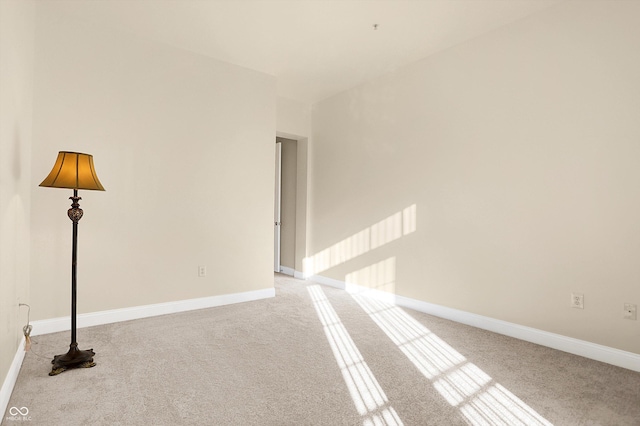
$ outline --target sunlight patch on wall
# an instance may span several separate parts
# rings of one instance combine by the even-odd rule
[[[364,310],[426,378],[432,381],[434,387],[450,405],[455,406],[471,425],[531,425],[540,426],[552,425],[534,410],[475,365],[400,308],[392,304],[367,297],[365,293],[351,295]]]
[[[403,213],[403,218],[402,222],[403,226],[403,235],[407,235],[416,231],[417,227],[416,204],[413,204],[403,210],[402,215]]]
[[[319,318],[324,328],[325,334],[342,373],[343,378],[358,412],[363,418],[363,426],[369,426],[379,425],[396,426],[404,425],[390,404],[386,395],[356,346],[348,332],[323,291],[317,284],[307,288]]]
[[[351,286],[357,286],[364,287],[368,289],[377,290],[389,293],[395,294],[396,261],[396,257],[392,257],[382,261],[353,272],[346,275],[345,280],[347,292],[351,290]]]
[[[403,217],[402,212],[398,212],[375,224],[370,227],[371,237],[371,250],[382,246],[401,237],[402,235],[403,225],[402,221]]]
[[[303,272],[307,277],[321,272],[341,264],[416,231],[417,227],[416,217],[417,211],[416,203],[406,208],[393,214],[377,223],[370,226],[343,240],[303,260]]]

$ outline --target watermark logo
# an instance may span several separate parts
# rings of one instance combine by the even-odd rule
[[[27,407],[23,407],[17,408],[19,407],[12,406],[9,410],[9,416],[6,417],[5,420],[10,421],[31,421],[31,416],[29,416],[29,410]]]

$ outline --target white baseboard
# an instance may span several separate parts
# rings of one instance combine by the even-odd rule
[[[303,272],[301,272],[289,267],[281,266],[280,268],[280,272],[287,275],[292,276],[295,278],[304,280],[306,278]]]
[[[396,296],[397,305],[461,323],[523,340],[555,349],[640,372],[640,355],[633,353],[590,342],[569,337],[525,326],[496,319],[404,297]]]
[[[260,290],[216,296],[147,305],[82,314],[77,315],[77,328],[81,328],[155,316],[213,307],[258,300],[267,298],[275,297],[275,288],[268,288]],[[41,320],[32,322],[33,330],[30,335],[34,336],[56,332],[70,330],[70,316]]]
[[[305,279],[312,281],[325,285],[344,290],[346,289],[346,283],[343,281],[337,280],[319,275],[311,275]]]
[[[529,327],[426,302],[368,288],[325,277],[314,275],[307,279],[322,284],[356,293],[366,293],[370,296],[407,308],[478,328],[483,329],[537,344],[635,371],[640,372],[640,354],[625,351]]]
[[[280,266],[280,273],[291,276],[295,276],[295,270],[292,268],[284,266]]]
[[[25,354],[24,348],[25,338],[22,337],[15,354],[4,381],[0,390],[0,415],[3,416],[6,411],[13,389],[17,380],[18,376]]]

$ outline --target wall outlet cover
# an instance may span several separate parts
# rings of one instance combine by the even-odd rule
[[[574,308],[580,309],[584,309],[584,294],[572,293],[571,296],[571,307]]]
[[[628,303],[624,303],[624,314],[623,318],[626,319],[633,320],[637,320],[637,305]]]
[[[205,277],[207,273],[207,269],[206,266],[204,266],[200,265],[202,266],[198,266],[198,276],[201,277]]]

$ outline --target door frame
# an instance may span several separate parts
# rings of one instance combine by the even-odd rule
[[[281,217],[282,183],[282,143],[276,140],[275,149],[275,174],[274,197],[274,272],[281,272]]]
[[[308,158],[309,142],[307,137],[281,132],[276,132],[276,138],[283,138],[296,141],[297,154],[296,155],[296,202],[295,225],[295,239],[294,262],[295,266],[293,271],[282,271],[282,266],[280,271],[301,279],[305,279],[304,265],[306,257],[308,256],[308,237],[307,233],[308,213]]]

